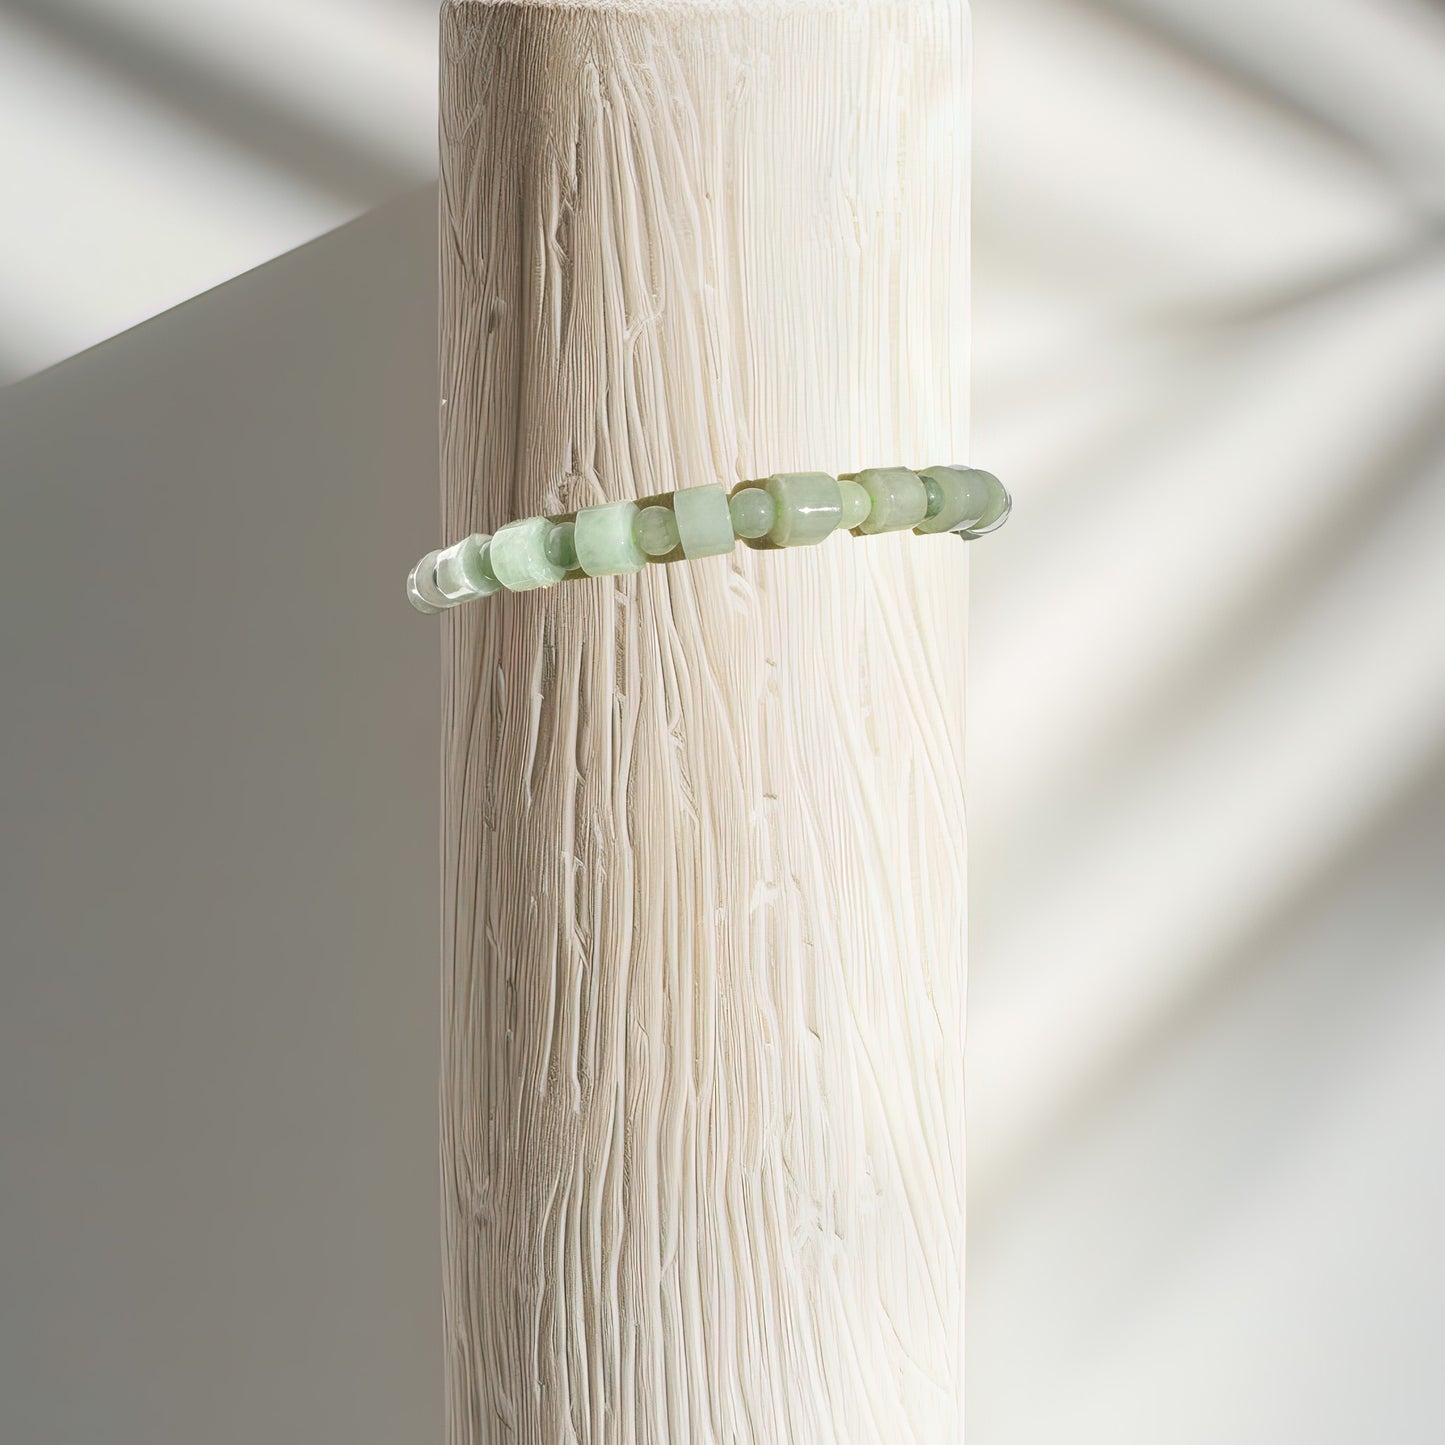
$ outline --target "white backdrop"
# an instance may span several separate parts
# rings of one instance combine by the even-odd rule
[[[977,25],[975,459],[1005,475],[1018,499],[1009,527],[973,550],[970,1433],[972,1445],[1435,1442],[1445,1437],[1445,1258],[1435,1225],[1445,1209],[1445,608],[1440,577],[1445,548],[1445,11],[1422,0],[982,0]],[[24,375],[272,257],[427,177],[432,169],[435,17],[429,0],[14,0],[0,9],[0,367]],[[137,1311],[102,1214],[58,1212],[13,1186],[0,1196],[0,1321],[18,1345],[0,1357],[0,1437],[48,1441],[64,1423],[136,1422],[108,1439],[186,1440],[217,1400],[195,1386],[192,1416],[117,1407],[166,1386],[168,1324]],[[62,932],[35,900],[71,884],[69,857],[6,831],[7,879],[30,909],[27,958],[0,973],[8,1045],[3,1170],[33,1184],[36,1149],[82,1199],[95,1177],[41,1125],[84,1035],[51,995]],[[61,550],[89,486],[106,487],[118,420],[68,449],[69,487],[39,491],[11,409],[0,449],[11,543],[25,555]],[[425,235],[391,221],[339,250],[361,269],[317,304],[416,316],[430,328]],[[384,382],[408,400],[395,451],[361,469],[372,489],[427,458],[427,377],[385,369],[394,320],[350,335],[357,370],[332,387],[334,428]],[[390,1360],[392,1400],[432,1401],[438,1372],[432,1333],[384,1331],[314,1376],[288,1376],[293,1418],[338,1422],[326,1395],[362,1363]],[[335,1260],[425,1272],[431,1178],[387,1197],[395,1254],[373,1213]],[[378,1113],[368,1092],[305,1094],[295,1107],[325,1110],[361,1155],[417,1162],[413,1115]],[[8,819],[76,795],[76,769],[11,729]],[[434,1038],[368,1014],[331,1040],[344,1053],[383,1038],[406,1099],[433,1088]],[[4,662],[12,687],[48,697],[60,653],[38,647],[33,593],[13,606]],[[152,1186],[132,1176],[131,1228],[159,1240],[190,1165],[165,1158]],[[129,1337],[120,1354],[95,1356],[24,1312],[46,1297]],[[268,294],[296,317],[334,261],[258,278],[232,318]],[[211,1080],[261,1150],[275,1111],[255,1113],[252,1060]],[[329,697],[368,683],[384,717],[416,727],[400,678],[369,674],[354,654]],[[412,477],[386,527],[424,545],[434,524],[434,490]],[[431,916],[425,860],[407,854],[386,917]],[[278,1360],[359,1301],[316,1291],[306,1334],[270,1324]],[[123,1063],[104,1082],[120,1140],[148,1095]],[[433,798],[436,777],[424,754],[399,753],[387,796]],[[65,371],[15,390],[15,406],[67,416]],[[429,1008],[390,973],[395,935],[358,930],[373,976]],[[344,1417],[347,1439],[393,1438],[396,1418],[359,1408]],[[154,935],[100,931],[88,945],[102,962]],[[56,1298],[44,1266],[65,1254],[91,1264]],[[265,1299],[232,1291],[228,1304],[258,1329]],[[394,658],[413,686],[420,657],[398,632]],[[181,455],[175,477],[215,482],[215,470]],[[105,350],[93,362],[123,377],[135,353]],[[39,758],[50,792],[13,791]],[[349,1164],[309,1184],[329,1201]],[[77,1385],[59,1404],[45,1361]],[[325,615],[321,636],[350,638],[343,615]],[[146,441],[134,436],[127,464],[142,479]]]
[[[1445,152],[1445,11],[1412,1],[1011,3],[978,7],[976,456],[1015,482],[1020,503],[1008,528],[975,552],[972,646],[971,1417],[974,1444],[1430,1441],[1445,1439],[1445,1256],[1434,1226],[1445,1210],[1445,605],[1445,252],[1440,248]]]

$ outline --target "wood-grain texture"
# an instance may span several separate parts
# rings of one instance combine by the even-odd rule
[[[450,1439],[458,1445],[954,1444],[961,1438],[965,880],[962,771],[966,568],[957,539],[904,535],[710,559],[468,605],[445,618],[443,1176]],[[967,15],[953,0],[564,3],[457,0],[442,11],[442,433],[446,540],[526,515],[782,470],[942,463],[967,457]]]

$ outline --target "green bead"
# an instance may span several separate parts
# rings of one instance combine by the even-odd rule
[[[439,554],[434,551],[427,554],[412,568],[407,581],[408,598],[415,609],[425,614],[435,614],[447,610],[453,605],[452,601],[439,591],[435,579],[435,564]]]
[[[629,500],[584,508],[578,512],[575,520],[574,541],[579,567],[590,576],[624,575],[639,572],[647,561],[633,534],[638,507]]]
[[[941,492],[941,505],[915,526],[915,532],[925,535],[955,531],[974,525],[987,509],[991,495],[986,480],[988,474],[967,468],[943,467],[929,467],[922,474],[926,484],[931,482]]]
[[[679,542],[679,529],[671,508],[660,505],[649,505],[638,512],[634,522],[634,533],[637,544],[650,558],[660,558],[675,550]]]
[[[838,483],[842,507],[841,529],[854,530],[868,515],[872,505],[870,495],[855,480],[843,479]]]
[[[681,547],[685,556],[693,559],[729,553],[734,549],[735,541],[728,497],[725,488],[718,483],[678,490],[673,496],[673,511]]]
[[[490,554],[491,568],[500,583],[510,591],[525,591],[553,585],[562,580],[566,569],[553,563],[547,555],[547,543],[554,524],[546,517],[535,517],[509,524],[501,528],[491,539]]]
[[[842,506],[838,483],[833,477],[823,473],[799,472],[775,474],[766,481],[767,489],[777,507],[777,517],[768,534],[771,541],[782,547],[818,544],[833,533],[841,521]]]
[[[483,538],[478,557],[478,565],[483,583],[483,596],[488,596],[502,590],[502,584],[496,576],[491,557],[492,536],[486,534]]]
[[[567,571],[575,570],[578,566],[574,535],[575,531],[575,522],[565,521],[553,525],[546,542],[546,554],[549,561]]]
[[[871,502],[869,514],[858,526],[857,531],[866,535],[911,529],[926,518],[928,497],[922,478],[915,473],[901,468],[867,469],[857,474],[856,481],[869,495]]]
[[[935,517],[941,511],[945,498],[944,491],[940,483],[932,477],[925,474],[921,474],[927,496],[927,506],[925,514],[925,520]]]
[[[773,526],[777,516],[777,507],[771,495],[761,488],[750,486],[735,492],[728,503],[732,529],[738,537],[751,541],[765,537]]]
[[[975,474],[983,479],[983,484],[988,494],[988,500],[983,514],[968,527],[960,529],[970,536],[982,535],[997,528],[1006,521],[1011,511],[1012,501],[1010,494],[998,478],[990,473],[980,471]]]
[[[502,589],[491,567],[489,556],[490,538],[485,534],[474,534],[437,553],[435,571],[437,589],[453,604],[490,596]]]

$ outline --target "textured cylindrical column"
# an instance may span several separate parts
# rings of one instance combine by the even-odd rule
[[[956,1444],[961,1434],[965,860],[962,784],[965,550],[955,537],[899,534],[708,557],[489,599],[446,615],[443,1173],[450,1440],[468,1445]],[[445,540],[524,518],[710,482],[963,461],[966,455],[966,14],[956,0],[454,1],[443,12],[441,285]]]

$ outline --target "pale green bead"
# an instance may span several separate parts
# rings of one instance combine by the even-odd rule
[[[633,531],[638,507],[630,500],[583,508],[575,518],[574,541],[579,567],[590,576],[621,575],[639,572],[648,560],[637,542]]]
[[[502,590],[502,584],[495,574],[491,558],[492,536],[484,536],[477,558],[477,563],[482,582],[483,596],[489,596]]]
[[[458,546],[464,546],[465,542],[437,551],[433,572],[437,589],[453,605],[475,598],[479,593],[466,579],[462,559],[458,552]]]
[[[567,571],[575,570],[578,565],[575,544],[575,523],[571,521],[563,521],[553,525],[546,542],[546,554],[549,561]]]
[[[855,480],[868,493],[871,503],[869,514],[858,526],[858,532],[867,535],[911,529],[925,519],[928,505],[927,493],[922,480],[916,473],[900,468],[867,469],[857,474]]]
[[[1006,521],[1011,511],[1012,501],[1010,494],[999,479],[992,474],[980,471],[976,474],[983,479],[983,484],[988,493],[988,501],[982,516],[966,527],[959,529],[967,537],[979,536],[994,530]]]
[[[872,505],[871,499],[866,490],[855,481],[850,479],[843,479],[838,482],[842,509],[840,528],[853,531],[867,517]]]
[[[932,519],[942,510],[945,500],[944,487],[934,478],[925,472],[919,474],[923,481],[927,497],[927,506],[924,520]]]
[[[777,518],[777,507],[771,495],[760,487],[748,486],[734,493],[729,501],[730,524],[736,536],[751,541],[763,538],[767,535]]]
[[[649,558],[660,558],[674,551],[679,544],[679,529],[672,510],[663,505],[649,505],[638,512],[634,522],[634,535],[638,545]]]
[[[454,604],[438,590],[435,578],[435,566],[438,552],[430,552],[412,568],[407,580],[407,593],[412,606],[421,613],[435,614],[446,610]]]
[[[512,523],[501,528],[492,538],[490,552],[492,569],[501,584],[511,591],[518,592],[554,585],[562,580],[566,570],[552,562],[547,555],[547,543],[553,524],[546,517],[535,517]]]
[[[474,534],[437,553],[435,571],[437,589],[454,604],[487,597],[502,589],[491,567],[489,557],[490,538],[485,534]]]
[[[949,532],[972,526],[983,516],[988,507],[991,493],[987,483],[988,474],[973,469],[952,467],[929,467],[921,475],[928,481],[932,481],[942,494],[942,502],[936,512],[915,526],[915,532],[924,535]]]
[[[835,478],[823,473],[799,472],[775,474],[767,480],[766,486],[777,507],[777,517],[768,534],[771,541],[781,547],[818,544],[835,531],[841,520],[842,506],[838,483]]]
[[[728,497],[725,488],[718,483],[677,490],[673,496],[673,511],[681,547],[685,556],[690,559],[726,554],[734,549],[735,541]]]

